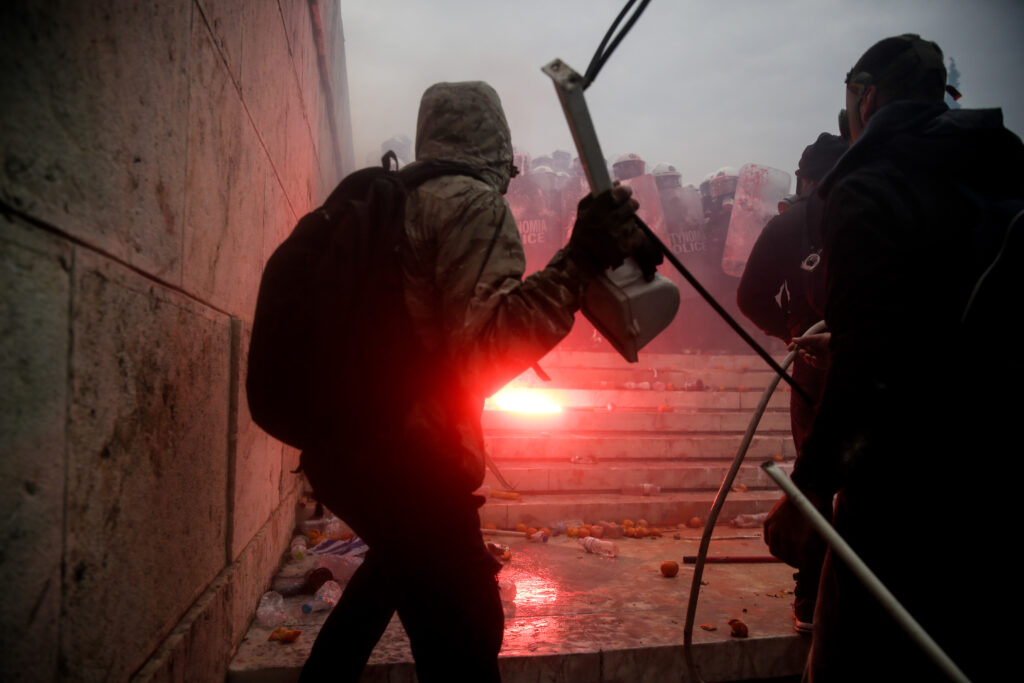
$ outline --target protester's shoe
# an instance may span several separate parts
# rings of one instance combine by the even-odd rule
[[[793,605],[794,609],[794,627],[797,632],[803,634],[811,634],[813,630],[814,599],[801,599],[799,598],[795,600]]]

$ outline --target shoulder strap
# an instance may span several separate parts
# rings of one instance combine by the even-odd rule
[[[441,159],[427,159],[412,164],[397,172],[407,190],[413,189],[434,178],[451,175],[462,175],[472,177],[483,182],[487,182],[478,170],[466,163]]]

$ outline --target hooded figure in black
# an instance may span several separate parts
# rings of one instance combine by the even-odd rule
[[[478,511],[485,499],[472,493],[483,482],[486,458],[480,417],[484,399],[538,360],[569,332],[587,286],[596,274],[619,264],[647,241],[633,220],[637,206],[626,187],[582,200],[570,242],[542,269],[523,279],[525,262],[517,225],[503,196],[515,172],[510,131],[497,93],[485,82],[435,83],[422,96],[417,129],[415,164],[443,160],[467,163],[479,177],[453,175],[434,178],[413,189],[406,202],[404,239],[400,247],[404,300],[415,339],[408,339],[406,351],[422,350],[419,372],[436,379],[417,393],[407,411],[391,417],[359,442],[328,442],[302,452],[302,465],[318,500],[349,524],[370,549],[323,626],[303,670],[300,681],[355,681],[396,610],[408,635],[419,681],[498,681],[497,655],[503,638],[503,615],[495,575],[501,565],[485,550]]]
[[[961,321],[966,304],[990,256],[980,253],[981,232],[994,226],[985,216],[992,203],[1024,198],[1024,149],[1019,138],[1003,127],[1000,110],[949,110],[943,102],[946,75],[941,49],[913,34],[882,40],[865,53],[846,77],[846,100],[852,146],[819,187],[825,203],[826,322],[831,333],[829,371],[813,430],[793,473],[793,481],[813,499],[824,500],[837,492],[834,526],[939,645],[972,680],[1001,680],[1011,668],[1008,638],[1006,596],[1015,592],[1019,573],[995,554],[1000,538],[1011,535],[1009,509],[1019,507],[998,483],[1012,480],[1021,449],[1015,434],[1023,405],[1017,388],[1024,377],[1014,330],[973,328]],[[831,551],[825,562],[814,620],[813,644],[805,681],[938,680],[939,671]],[[1020,300],[1003,302],[1008,314],[1020,309]],[[999,291],[988,293],[987,307],[998,306]]]

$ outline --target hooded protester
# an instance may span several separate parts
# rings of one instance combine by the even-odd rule
[[[303,452],[302,465],[318,499],[350,525],[370,550],[322,628],[302,673],[301,681],[357,681],[373,648],[396,610],[410,639],[419,681],[499,681],[497,658],[503,635],[503,615],[495,575],[500,566],[482,544],[478,509],[485,499],[472,493],[484,480],[485,454],[480,419],[484,398],[532,365],[569,332],[582,295],[594,275],[632,255],[646,240],[632,220],[636,206],[625,187],[582,201],[571,240],[544,268],[523,281],[524,255],[516,225],[503,195],[515,170],[509,129],[497,93],[484,82],[463,82],[432,85],[422,96],[416,138],[416,162],[435,159],[467,163],[480,176],[452,175],[429,180],[410,193],[406,206],[405,241],[401,250],[405,302],[415,333],[409,349],[418,344],[431,365],[424,374],[435,379],[402,419],[354,457],[340,470],[333,449]]]
[[[910,34],[880,40],[861,57],[846,77],[846,110],[852,147],[818,186],[825,203],[826,322],[830,331],[830,367],[812,431],[791,478],[812,500],[823,501],[836,494],[834,526],[893,594],[971,680],[1001,680],[1015,668],[1015,630],[1005,628],[1006,595],[1015,591],[1020,571],[992,553],[1012,534],[1017,503],[993,482],[1014,479],[1019,439],[1014,435],[1023,405],[1018,394],[1006,394],[1024,378],[1014,331],[972,328],[963,322],[964,312],[988,259],[975,256],[994,203],[1024,198],[1024,147],[1018,137],[1003,127],[1000,110],[950,110],[944,102],[946,75],[942,53],[936,44]],[[815,614],[812,645],[805,681],[937,680],[943,675],[830,550],[825,560]],[[1021,306],[1004,291],[989,292],[1008,315]],[[952,548],[962,561],[954,572],[936,553]]]
[[[803,152],[796,172],[798,197],[786,211],[772,218],[766,225],[752,248],[737,290],[737,302],[741,311],[764,332],[788,343],[824,317],[824,269],[820,267],[821,238],[820,225],[823,201],[812,193],[818,182],[829,171],[848,148],[848,143],[840,137],[823,132]],[[795,628],[800,632],[810,633],[820,572],[826,549],[824,541],[819,535],[808,533],[806,543],[797,556],[781,558],[797,567],[794,607]],[[799,393],[791,392],[790,413],[793,437],[798,461],[813,423],[815,406],[808,403]],[[814,367],[799,355],[794,362],[793,377],[802,388],[815,399],[819,398],[824,381],[825,369]],[[831,498],[821,510],[831,517]]]

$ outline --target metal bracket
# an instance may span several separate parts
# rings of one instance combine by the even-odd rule
[[[612,183],[589,112],[583,93],[583,77],[558,58],[543,67],[542,71],[553,80],[557,94],[567,121],[585,174],[593,196],[612,187]]]
[[[639,267],[633,259],[627,258],[622,266],[598,275],[584,294],[582,309],[584,314],[615,349],[629,362],[637,362],[639,350],[665,328],[673,320],[679,304],[679,291],[672,282],[656,273],[652,281],[645,282]],[[592,194],[596,195],[613,187],[583,93],[583,77],[558,58],[541,68],[543,72],[552,78]],[[661,243],[649,233],[656,245]]]

